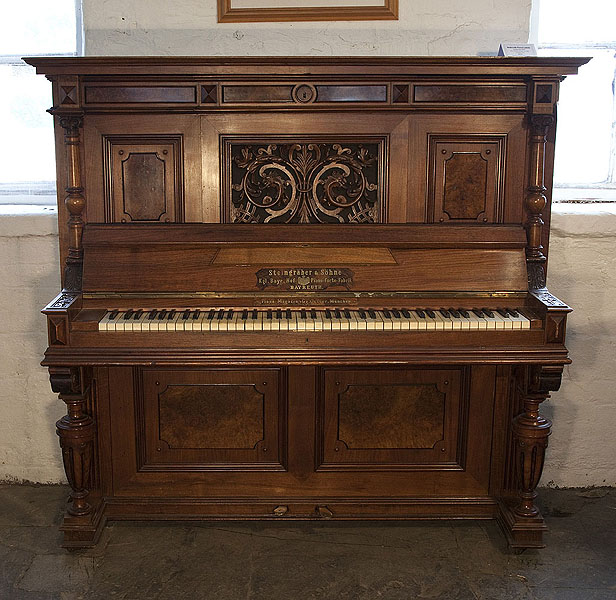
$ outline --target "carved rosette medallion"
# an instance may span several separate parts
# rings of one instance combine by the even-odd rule
[[[230,158],[231,198],[227,219],[234,223],[376,223],[381,221],[380,149],[380,143],[328,143],[303,142],[299,143],[230,143]]]

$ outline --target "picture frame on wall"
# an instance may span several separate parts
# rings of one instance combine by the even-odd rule
[[[346,21],[369,20],[398,20],[398,0],[218,0],[218,22],[278,22],[301,21]]]

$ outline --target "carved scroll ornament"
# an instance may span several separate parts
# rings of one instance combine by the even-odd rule
[[[230,221],[237,223],[374,223],[380,221],[380,210],[378,178],[378,144],[298,143],[283,144],[235,144],[231,145],[232,169],[232,199],[230,209]]]

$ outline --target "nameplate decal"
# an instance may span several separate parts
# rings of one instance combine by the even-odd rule
[[[353,285],[354,272],[346,268],[264,268],[256,272],[257,288],[261,290],[268,288],[274,288],[282,290],[303,291],[317,291],[335,287],[350,289]]]

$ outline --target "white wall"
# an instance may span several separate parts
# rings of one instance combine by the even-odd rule
[[[472,55],[496,53],[500,41],[527,42],[531,0],[400,0],[399,21],[287,23],[221,24],[216,23],[216,0],[83,0],[86,53],[108,55],[321,55]]]
[[[0,480],[28,480],[38,482],[56,482],[64,479],[54,422],[63,415],[65,407],[51,391],[46,371],[39,365],[47,345],[46,322],[40,311],[59,291],[59,265],[56,211],[40,207],[27,209],[2,206],[0,217],[0,448]]]
[[[200,54],[223,55],[304,54],[308,55],[479,54],[495,52],[500,41],[526,42],[531,0],[400,0],[400,22],[216,25],[215,0],[83,0],[86,50],[88,54]],[[544,409],[555,421],[543,482],[563,486],[616,485],[615,437],[616,425],[614,338],[616,328],[616,251],[616,215],[554,214],[549,285],[552,291],[576,308],[569,321],[568,340],[574,362],[565,373],[563,388]],[[52,482],[64,479],[53,423],[64,413],[64,406],[50,390],[45,369],[37,366],[46,346],[45,322],[38,310],[58,292],[59,280],[55,215],[40,209],[32,213],[0,217],[0,272],[3,284],[0,290],[0,478]]]

